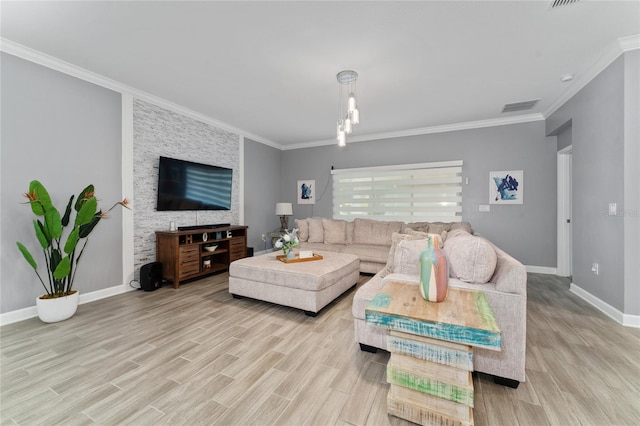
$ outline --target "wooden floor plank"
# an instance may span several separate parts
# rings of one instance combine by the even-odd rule
[[[390,353],[383,351],[373,354],[361,351],[354,340],[351,307],[354,291],[349,291],[314,317],[307,316],[299,310],[249,299],[233,299],[228,292],[228,275],[223,273],[181,285],[177,290],[166,286],[154,292],[132,292],[82,305],[74,317],[58,324],[43,324],[36,318],[0,327],[0,425],[88,425],[92,424],[171,425],[213,424],[308,425],[379,425],[408,426],[409,422],[386,414],[387,385],[385,372]],[[569,291],[570,280],[551,275],[528,274],[526,381],[517,390],[495,385],[490,376],[474,373],[475,398],[474,419],[475,426],[560,425],[640,425],[640,329],[622,327]],[[361,276],[359,287],[371,277]]]

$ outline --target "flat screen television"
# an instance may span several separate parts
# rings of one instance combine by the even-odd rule
[[[159,165],[157,201],[157,211],[198,210],[231,210],[232,178],[232,169],[164,157],[160,156]]]

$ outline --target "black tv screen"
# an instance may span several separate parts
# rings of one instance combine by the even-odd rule
[[[232,177],[232,169],[181,160],[164,157],[160,157],[157,202],[157,211],[196,210],[231,210]]]

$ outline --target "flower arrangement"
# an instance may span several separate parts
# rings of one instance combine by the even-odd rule
[[[285,234],[277,240],[274,246],[277,249],[282,249],[285,255],[294,247],[298,246],[299,240],[297,235],[298,229],[295,228],[290,231],[285,230]]]

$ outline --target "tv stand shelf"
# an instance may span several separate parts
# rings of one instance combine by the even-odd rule
[[[209,227],[175,231],[156,231],[156,260],[162,263],[163,278],[173,283],[174,288],[179,288],[180,282],[208,275],[228,269],[231,262],[246,257],[247,253],[247,226],[226,226],[214,228]],[[217,245],[216,251],[208,251],[203,248],[210,245]]]

